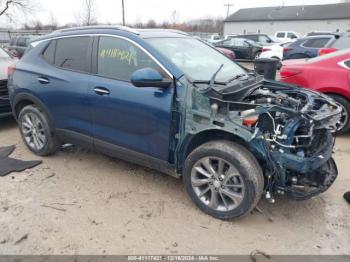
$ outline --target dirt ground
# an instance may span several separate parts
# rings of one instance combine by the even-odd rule
[[[77,148],[68,148],[49,158],[42,158],[44,164],[34,169],[0,178],[0,254],[204,254],[247,254],[256,249],[262,250],[270,254],[350,254],[350,207],[342,198],[343,194],[350,189],[350,136],[345,136],[338,139],[335,157],[339,167],[340,175],[333,187],[321,196],[305,202],[293,202],[279,196],[275,205],[263,200],[258,204],[264,213],[255,212],[239,221],[224,222],[205,215],[195,207],[187,196],[180,180],[96,153]],[[11,120],[1,121],[0,130],[0,146],[17,145],[14,157],[25,160],[35,160],[39,158],[29,152],[21,141],[15,122]]]

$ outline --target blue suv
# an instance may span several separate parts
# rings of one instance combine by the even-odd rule
[[[310,36],[299,39],[285,47],[284,50],[283,56],[283,60],[296,59],[304,59],[316,57],[319,55],[320,48],[321,49],[326,47],[336,40],[336,35],[318,35],[316,36]]]
[[[332,156],[336,126],[341,116],[341,108],[331,99],[321,94],[278,82],[268,81],[230,60],[214,48],[182,32],[165,30],[136,30],[115,26],[96,26],[61,30],[35,40],[10,74],[8,86],[13,113],[18,122],[23,141],[31,151],[40,156],[47,156],[56,152],[63,143],[73,143],[181,178],[190,197],[201,210],[217,218],[224,219],[236,218],[248,213],[254,208],[263,194],[272,203],[276,194],[284,194],[293,199],[306,199],[326,191],[337,178],[337,168]]]

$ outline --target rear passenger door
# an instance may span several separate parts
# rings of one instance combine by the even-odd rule
[[[95,75],[90,78],[89,97],[92,102],[91,108],[93,124],[94,140],[94,145],[97,149],[122,158],[132,154],[135,159],[141,156],[150,156],[158,160],[168,161],[169,155],[171,120],[174,88],[161,89],[153,87],[137,88],[130,83],[131,76],[136,70],[144,68],[153,68],[162,74],[164,78],[171,78],[155,60],[143,49],[135,43],[123,38],[108,36],[102,36],[95,39],[94,49],[95,56],[93,70]]]
[[[89,106],[87,98],[88,83],[91,66],[91,54],[92,38],[88,36],[82,36],[80,37],[69,37],[53,40],[49,43],[42,55],[40,71],[37,71],[36,79],[39,90],[38,95],[48,108],[51,114],[58,133],[69,139],[73,138],[76,143],[84,142],[84,145],[92,146],[92,128],[91,117],[89,113]]]

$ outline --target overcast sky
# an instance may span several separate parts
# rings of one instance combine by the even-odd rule
[[[153,19],[158,22],[169,21],[172,13],[176,10],[179,21],[209,17],[226,17],[227,8],[223,5],[229,3],[234,5],[231,9],[231,13],[240,8],[249,7],[267,6],[282,5],[282,4],[289,5],[316,4],[323,4],[340,2],[340,0],[246,0],[242,1],[232,0],[125,0],[126,16],[127,23],[144,22]],[[6,26],[10,24],[14,27],[21,26],[25,21],[30,23],[38,20],[44,23],[49,23],[53,16],[59,25],[77,22],[80,11],[81,12],[83,0],[30,0],[36,1],[34,10],[28,14],[16,14],[15,22],[10,22],[4,17],[0,17],[0,26]],[[100,23],[113,23],[118,24],[122,22],[121,4],[121,0],[96,0],[96,14]]]

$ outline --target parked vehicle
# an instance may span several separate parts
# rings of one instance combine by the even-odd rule
[[[231,38],[241,38],[248,39],[252,41],[257,42],[261,45],[270,45],[275,43],[275,41],[269,36],[265,34],[247,34],[243,35],[238,35]]]
[[[279,31],[275,33],[275,38],[276,38],[282,41],[294,41],[300,38],[302,36],[298,33],[293,31]]]
[[[244,59],[253,60],[260,56],[262,50],[262,46],[255,42],[248,39],[240,38],[232,38],[228,40],[224,40],[217,43],[214,45],[217,47],[225,48],[231,50],[235,53],[237,59]]]
[[[216,49],[218,50],[226,56],[232,60],[234,60],[236,58],[235,53],[231,50],[224,48],[217,47]]]
[[[38,37],[36,36],[18,36],[20,37],[15,37],[11,38],[8,48],[11,53],[14,52],[17,57],[22,57],[24,53],[30,42],[36,38]]]
[[[350,130],[350,53],[350,49],[344,50],[307,60],[306,59],[285,61],[280,73],[281,75],[281,81],[288,83],[295,84],[307,88],[322,92],[330,96],[341,105],[343,109],[343,113],[342,117],[337,125],[338,133],[344,133]]]
[[[236,34],[228,34],[227,36],[226,34],[223,40],[227,40],[232,38],[238,35]]]
[[[62,30],[41,38],[31,44],[31,48],[10,72],[9,79],[10,100],[24,142],[31,151],[40,156],[54,154],[62,143],[79,144],[104,153],[159,170],[176,177],[182,177],[186,190],[193,201],[202,211],[217,218],[227,219],[240,217],[250,212],[256,205],[263,194],[272,202],[276,192],[281,192],[294,199],[306,199],[326,191],[337,177],[337,169],[332,154],[335,139],[332,134],[341,114],[341,108],[327,96],[278,82],[270,82],[246,70],[208,45],[184,33],[160,30],[134,30],[123,27],[97,26]]]
[[[284,60],[292,59],[311,58],[318,56],[321,49],[327,47],[335,38],[335,36],[331,35],[326,35],[322,36],[314,36],[302,38],[292,43],[284,48],[284,52],[283,57]]]
[[[18,60],[14,58],[9,54],[2,48],[0,48],[0,119],[11,116],[12,114],[9,98],[7,86],[8,71],[8,67],[13,64]]]
[[[217,34],[212,34],[214,35],[209,35],[202,39],[212,44],[214,44],[222,40],[220,36]]]
[[[287,42],[283,43],[279,43],[272,45],[264,46],[260,55],[260,58],[272,58],[280,60],[284,59],[283,58],[283,56],[284,48],[290,44],[292,42]]]
[[[319,55],[322,55],[337,51],[339,50],[348,49],[350,48],[350,32],[344,32],[346,33],[337,34],[333,35],[336,36],[328,43],[326,47],[319,50]]]
[[[308,33],[306,36],[306,37],[311,36],[329,35],[333,35],[336,34],[329,31],[315,31]]]

